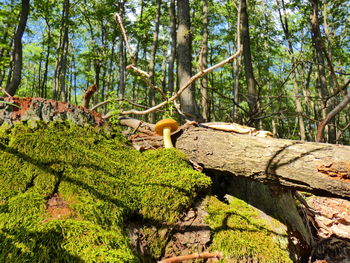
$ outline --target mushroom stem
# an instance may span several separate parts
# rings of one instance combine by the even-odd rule
[[[169,127],[164,127],[163,130],[163,136],[164,144],[164,148],[173,148],[173,146],[170,135],[171,135],[171,128]]]

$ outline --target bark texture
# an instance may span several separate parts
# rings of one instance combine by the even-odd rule
[[[331,195],[350,199],[350,146],[345,146],[317,143],[311,143],[298,141],[268,138],[261,138],[218,131],[198,127],[185,130],[177,139],[176,144],[176,148],[186,153],[190,160],[200,165],[205,169],[209,169],[230,174],[234,176],[246,177],[260,182],[289,187],[299,190],[311,192],[320,195]]]
[[[178,78],[179,88],[185,86],[189,81],[191,77],[192,70],[191,53],[191,42],[190,13],[189,0],[178,0],[177,3],[177,16],[178,20],[177,41],[177,52],[178,74]],[[181,108],[185,114],[188,114],[190,119],[198,119],[200,116],[195,101],[194,87],[192,86],[183,91],[180,96],[180,100]]]
[[[28,17],[30,8],[30,0],[22,0],[22,6],[19,23],[16,32],[14,36],[14,46],[13,55],[14,66],[11,78],[11,81],[7,87],[6,90],[12,97],[16,92],[18,88],[21,81],[22,65],[22,37],[24,33],[25,30]]]
[[[241,32],[241,36],[243,48],[243,59],[245,71],[245,75],[248,91],[248,101],[250,113],[251,121],[253,123],[255,122],[254,117],[258,111],[257,95],[256,86],[256,81],[254,75],[253,67],[252,62],[252,56],[250,40],[249,29],[249,21],[247,7],[247,0],[241,0],[240,2],[241,4],[240,15],[242,26]]]
[[[0,125],[6,123],[11,126],[18,122],[23,121],[33,122],[40,121],[48,122],[57,120],[60,121],[68,120],[78,125],[83,126],[89,125],[100,126],[107,124],[99,113],[92,111],[80,106],[76,106],[68,103],[51,100],[40,98],[36,98],[0,97],[0,101],[5,101],[14,105],[2,103],[0,105]]]

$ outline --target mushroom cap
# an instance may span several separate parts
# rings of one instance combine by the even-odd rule
[[[163,135],[163,130],[165,127],[169,127],[171,128],[171,132],[173,132],[177,130],[179,126],[176,120],[170,119],[172,118],[166,118],[168,119],[164,119],[157,122],[155,126],[155,132],[159,135]]]

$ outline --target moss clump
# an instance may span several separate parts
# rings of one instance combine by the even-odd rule
[[[20,123],[11,129],[0,129],[0,186],[0,262],[138,262],[137,256],[132,252],[124,226],[125,220],[134,216],[145,218],[151,222],[172,224],[177,220],[183,211],[191,205],[198,193],[207,189],[210,184],[209,178],[192,170],[181,153],[173,149],[152,151],[141,153],[126,146],[122,134],[91,127],[81,127],[68,123],[51,122],[47,125],[37,124],[34,128]],[[64,208],[50,202],[54,194],[64,201]],[[65,215],[59,213],[60,209],[68,209],[73,211]],[[49,213],[50,205],[55,207],[55,214]]]
[[[216,197],[211,197],[207,209],[208,215],[206,220],[213,231],[213,240],[209,250],[222,252],[224,256],[221,262],[259,262],[263,263],[282,262],[292,262],[287,251],[287,244],[280,242],[280,238],[283,239],[287,238],[280,233],[276,233],[274,228],[266,224],[263,220],[259,218],[258,212],[244,202],[236,198],[231,199],[229,204],[222,203]],[[276,221],[273,224],[282,225]]]

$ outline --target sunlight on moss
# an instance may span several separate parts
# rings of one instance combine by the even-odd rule
[[[213,231],[213,242],[208,250],[222,252],[224,256],[220,262],[246,262],[251,261],[264,263],[281,262],[292,262],[288,255],[287,244],[280,242],[279,235],[259,218],[258,213],[246,203],[236,198],[231,199],[229,204],[222,203],[216,197],[211,197],[207,209],[208,215],[206,220]],[[276,221],[275,224],[281,224]]]
[[[64,123],[53,122],[46,125],[40,123],[30,126],[19,124],[11,129],[0,129],[1,164],[0,169],[0,237],[0,262],[139,262],[137,256],[132,252],[124,226],[125,220],[134,216],[142,217],[153,222],[170,224],[176,222],[182,214],[194,201],[196,197],[210,186],[211,180],[204,175],[193,170],[185,160],[185,156],[174,149],[151,151],[141,153],[125,145],[125,139],[119,132],[90,127],[79,127],[68,122]],[[50,199],[55,193],[60,200],[54,216],[48,213]],[[73,211],[66,217],[56,212],[63,208]]]

